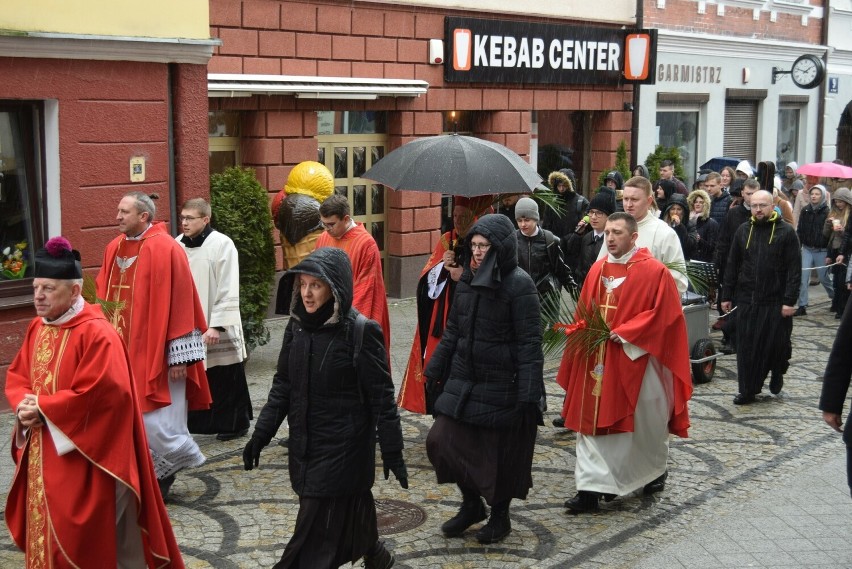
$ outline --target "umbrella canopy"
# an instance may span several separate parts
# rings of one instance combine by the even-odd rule
[[[719,173],[724,167],[729,166],[735,169],[741,159],[728,157],[717,157],[709,160],[700,166],[699,169],[708,169]]]
[[[502,145],[481,139],[455,134],[416,139],[389,153],[361,176],[385,185],[393,189],[432,192],[469,197],[490,194],[500,194],[529,192],[541,184],[542,179],[531,165],[514,152]]]
[[[831,162],[818,162],[816,163],[804,164],[797,169],[796,173],[818,177],[835,178],[848,179],[852,178],[852,168]]]

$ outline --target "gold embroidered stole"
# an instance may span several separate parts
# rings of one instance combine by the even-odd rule
[[[138,259],[145,240],[127,240],[123,236],[118,245],[115,258],[110,267],[107,292],[107,300],[117,303],[112,315],[111,323],[127,346],[131,333],[133,302],[132,303]]]
[[[27,568],[32,569],[40,569],[52,566],[50,517],[45,494],[43,471],[43,450],[44,444],[42,427],[33,427],[30,431],[27,465],[27,531],[26,546]],[[31,367],[32,390],[35,395],[56,393],[57,388],[57,376],[61,360],[70,335],[70,329],[62,329],[55,326],[44,325],[37,333]]]

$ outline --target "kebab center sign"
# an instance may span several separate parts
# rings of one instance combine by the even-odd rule
[[[656,74],[649,72],[655,68],[656,54],[656,30],[632,30],[480,19],[447,17],[445,21],[446,36],[445,80],[449,82],[584,84],[595,84],[654,83]]]

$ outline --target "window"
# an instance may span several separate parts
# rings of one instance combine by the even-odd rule
[[[385,112],[371,111],[317,111],[318,135],[347,134],[379,134],[387,132],[387,121]]]
[[[210,175],[223,172],[227,168],[240,164],[239,147],[239,139],[240,133],[239,129],[240,117],[239,113],[215,111],[208,113],[208,141],[209,171]]]
[[[41,185],[41,103],[0,102],[0,263],[0,297],[4,297],[31,294],[31,279],[33,271],[33,252],[43,244],[44,224]]]
[[[792,161],[798,162],[798,149],[800,114],[800,107],[782,107],[779,109],[777,133],[776,166],[776,172],[783,172],[786,164]]]
[[[681,157],[685,180],[682,180],[689,189],[692,185],[697,171],[698,137],[699,113],[698,108],[692,105],[681,105],[677,109],[667,110],[658,110],[656,117],[657,135],[657,144],[667,147],[673,147],[678,149]]]

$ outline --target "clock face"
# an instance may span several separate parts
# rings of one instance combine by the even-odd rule
[[[812,55],[807,54],[798,58],[794,63],[791,72],[791,76],[796,85],[802,88],[813,88],[823,81],[825,69],[822,60]]]

